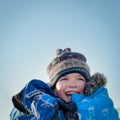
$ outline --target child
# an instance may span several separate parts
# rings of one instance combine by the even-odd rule
[[[50,63],[47,68],[47,72],[49,76],[50,82],[47,84],[40,80],[33,80],[28,83],[23,89],[21,92],[14,96],[13,96],[12,100],[15,107],[12,111],[10,115],[11,120],[80,120],[79,113],[78,115],[79,110],[79,108],[77,113],[78,104],[74,104],[77,103],[73,100],[75,102],[72,102],[72,94],[82,94],[87,90],[85,87],[90,80],[90,69],[86,62],[86,60],[85,56],[80,53],[73,52],[72,53],[70,48],[67,48],[63,50],[59,48],[56,52],[56,56]]]

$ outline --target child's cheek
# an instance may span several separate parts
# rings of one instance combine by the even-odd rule
[[[86,85],[80,85],[79,88],[80,93],[83,93],[85,86]]]

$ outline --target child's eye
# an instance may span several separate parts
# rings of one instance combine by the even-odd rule
[[[59,81],[69,80],[67,78],[61,78]]]
[[[78,78],[78,80],[82,81],[86,81],[85,80],[84,78]]]

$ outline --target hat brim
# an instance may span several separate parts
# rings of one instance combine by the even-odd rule
[[[73,73],[78,73],[84,76],[87,82],[88,80],[89,82],[90,76],[90,75],[88,71],[87,71],[83,68],[77,67],[79,68],[76,67],[74,68],[72,68],[66,69],[58,73],[55,77],[54,79],[53,77],[53,81],[52,79],[50,83],[49,82],[50,87],[54,89],[55,86],[58,80],[62,77],[68,74]]]

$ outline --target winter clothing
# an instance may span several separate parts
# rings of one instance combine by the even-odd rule
[[[80,120],[119,120],[118,113],[116,109],[114,107],[112,99],[109,96],[107,90],[104,86],[105,86],[107,81],[105,76],[103,74],[99,73],[96,73],[92,75],[89,81],[90,82],[87,82],[85,87],[84,94],[73,94],[72,97],[72,101],[76,103],[78,111],[80,115]]]
[[[85,96],[84,94],[73,94],[72,97],[72,101],[76,103],[78,110],[78,111],[80,115],[80,120],[120,120],[118,114],[117,110],[114,107],[113,103],[111,99],[108,95],[107,89],[103,87],[101,87],[97,89],[94,93],[89,96]]]
[[[12,100],[15,107],[12,111],[10,115],[10,119],[13,120],[77,120],[79,119],[77,114],[76,113],[77,109],[75,104],[71,102],[69,103],[64,102],[64,101],[59,98],[57,98],[51,88],[45,83],[39,80],[33,80],[29,82],[21,92],[14,96],[13,96]],[[70,106],[72,107],[69,107]],[[72,108],[74,109],[71,109]]]
[[[104,76],[104,74],[98,72],[94,74],[90,77],[90,79],[86,84],[84,91],[85,96],[86,95],[90,95],[96,91],[99,87],[104,86],[105,86],[107,82],[107,78]]]
[[[83,54],[75,52],[71,52],[71,49],[69,48],[67,48],[63,50],[61,49],[57,49],[56,54],[56,56],[50,63],[47,68],[47,72],[49,76],[50,82],[51,87],[54,87],[55,85],[55,84],[59,78],[67,74],[72,73],[79,73],[83,75],[86,79],[88,81],[89,81],[90,75],[90,69],[86,62],[87,61],[85,56]]]

